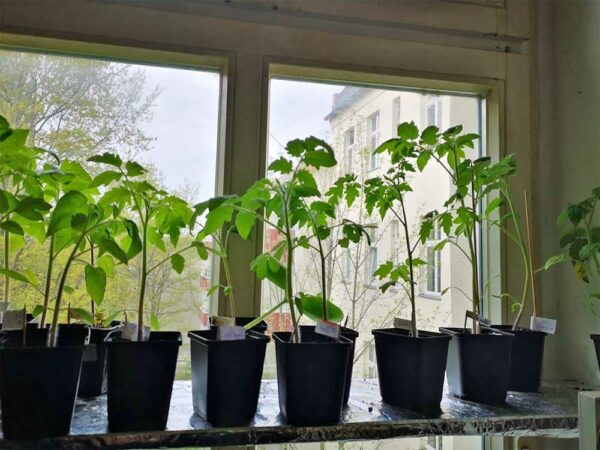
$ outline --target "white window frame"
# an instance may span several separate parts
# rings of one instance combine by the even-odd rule
[[[441,231],[438,223],[436,223],[425,243],[425,259],[427,264],[425,267],[425,279],[423,296],[434,298],[441,298],[442,287],[441,286],[441,250],[434,250],[435,246],[441,241]],[[433,270],[430,270],[429,259],[429,253],[430,251],[434,252],[433,258],[434,264]],[[433,272],[433,291],[430,287],[430,273]]]
[[[441,102],[441,98],[431,98],[427,100],[425,111],[425,122],[426,126],[435,126],[442,129],[442,124],[441,109],[442,111]],[[429,112],[432,107],[434,110],[434,115],[435,117],[432,123],[429,118]]]
[[[401,110],[402,104],[401,95],[399,95],[393,99],[392,106],[392,136],[396,136],[397,132],[397,128],[401,121]]]
[[[345,150],[344,154],[345,162],[345,166],[348,172],[351,172],[353,169],[353,164],[355,144],[355,129],[353,126],[349,128],[344,132],[344,144]]]
[[[370,153],[370,170],[374,170],[378,168],[378,156],[375,152],[375,149],[379,146],[380,132],[380,114],[379,110],[369,115],[367,119],[368,141],[368,146]]]

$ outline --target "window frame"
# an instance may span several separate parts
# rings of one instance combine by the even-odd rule
[[[430,235],[424,244],[426,261],[425,272],[424,288],[421,296],[433,299],[442,299],[442,285],[441,287],[442,269],[441,250],[435,250],[435,246],[441,241],[441,232],[439,224],[436,222],[432,230]],[[433,259],[434,263],[433,272],[433,286],[434,290],[429,289],[430,274],[429,259],[429,251],[433,251]]]
[[[375,170],[379,168],[379,160],[378,155],[375,151],[380,143],[381,119],[380,111],[378,110],[369,115],[366,120],[367,120],[367,133],[368,139],[367,146],[370,152],[370,163],[369,170]],[[376,129],[373,125],[374,122],[376,125]],[[373,140],[375,140],[375,144],[373,144]]]

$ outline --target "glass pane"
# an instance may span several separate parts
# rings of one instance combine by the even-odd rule
[[[13,51],[0,51],[0,112],[13,126],[30,129],[30,143],[55,152],[61,157],[75,160],[88,167],[86,159],[95,154],[115,152],[126,158],[134,158],[149,170],[149,179],[153,184],[174,192],[191,202],[197,202],[215,194],[219,83],[219,73],[212,72]],[[207,292],[211,269],[210,263],[190,257],[183,273],[178,276],[167,263],[152,273],[147,289],[148,324],[151,311],[158,317],[162,329],[184,331],[198,328],[207,318]],[[116,267],[114,279],[109,279],[104,301],[97,312],[106,315],[113,311],[127,309],[134,320],[139,289],[139,260],[134,260],[127,266]],[[29,238],[18,251],[16,269],[33,268],[39,279],[44,279],[43,262],[45,249]],[[68,282],[73,289],[65,301],[72,307],[89,308],[90,302],[83,280],[83,265],[77,265],[71,270]],[[24,302],[31,308],[40,301],[36,291],[13,283],[13,299]],[[179,353],[181,359],[177,377],[190,379],[189,350],[185,346]],[[160,250],[152,250],[149,256],[151,266],[166,257]],[[97,172],[98,166],[90,165],[89,170]]]
[[[339,163],[335,168],[319,171],[316,177],[322,191],[335,179],[347,172],[345,145],[347,129],[354,128],[354,163],[352,172],[362,181],[371,177],[384,174],[390,166],[388,155],[379,155],[379,166],[373,171],[372,152],[375,140],[382,142],[396,135],[395,112],[398,104],[402,104],[402,121],[414,121],[421,130],[431,120],[440,120],[442,129],[461,123],[466,132],[480,133],[479,124],[480,98],[474,96],[440,95],[434,98],[430,95],[409,90],[329,84],[295,80],[271,79],[268,161],[278,158],[287,141],[312,135],[325,139],[333,146]],[[331,299],[344,310],[348,326],[359,331],[354,371],[355,377],[374,377],[376,373],[370,364],[369,349],[372,342],[371,329],[391,326],[394,317],[410,318],[410,303],[403,288],[397,285],[383,293],[372,279],[374,259],[380,264],[388,260],[405,260],[404,233],[391,215],[382,221],[377,213],[370,217],[358,202],[349,208],[341,204],[337,211],[338,221],[347,218],[363,224],[375,224],[377,232],[370,248],[364,240],[345,249],[336,246],[338,237],[333,234],[326,244],[331,251],[331,260],[326,272]],[[470,294],[470,264],[460,251],[451,246],[445,247],[438,256],[438,275],[435,274],[435,256],[423,245],[418,247],[418,257],[431,262],[418,271],[417,317],[419,329],[436,330],[441,326],[462,326],[465,311],[470,303],[463,293]],[[429,211],[442,208],[451,191],[451,183],[445,171],[432,163],[423,173],[415,173],[410,180],[414,193],[407,198],[412,241],[417,237],[421,217]],[[297,252],[294,278],[296,291],[318,293],[321,285],[316,254],[308,250]],[[282,299],[282,291],[266,283],[263,290],[262,309],[267,310]],[[274,327],[289,326],[288,312],[284,311],[270,320]],[[440,299],[425,295],[426,291],[437,292],[451,286],[461,289],[448,289]],[[266,228],[266,248],[274,239],[278,239],[276,231]],[[269,356],[266,374],[274,377],[274,360]]]

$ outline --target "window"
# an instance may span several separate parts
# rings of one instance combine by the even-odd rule
[[[379,124],[380,120],[379,111],[369,116],[368,121],[368,134],[369,140],[368,144],[370,152],[370,169],[373,170],[378,167],[378,156],[375,151],[379,145]]]
[[[52,150],[63,159],[75,160],[94,174],[99,167],[86,162],[91,155],[105,152],[118,153],[124,159],[134,159],[148,169],[150,182],[157,186],[174,192],[194,204],[215,195],[220,78],[218,71],[116,62],[107,60],[38,53],[0,50],[0,113],[8,119],[14,128],[30,128],[30,144]],[[147,312],[152,311],[158,318],[163,329],[182,331],[198,328],[204,323],[209,311],[207,294],[211,276],[211,260],[201,261],[190,257],[181,276],[164,265],[150,276],[146,300]],[[137,311],[139,257],[125,266],[115,267],[114,277],[107,280],[105,299],[97,312],[105,315],[124,310]],[[72,307],[91,309],[85,287],[83,265],[72,267],[69,283],[74,289],[66,299]],[[41,245],[28,239],[17,270],[39,266],[35,263],[45,251]],[[190,379],[189,349],[186,342],[179,354],[177,379]],[[13,297],[23,299],[29,310],[38,303],[38,298],[23,285],[13,284]],[[150,264],[155,264],[165,257],[163,253],[154,250],[149,253]],[[180,241],[191,238],[182,234]]]
[[[401,96],[397,96],[397,97],[393,99],[392,108],[392,133],[395,134],[397,130],[398,125],[402,122],[401,116]]]
[[[351,172],[353,168],[354,148],[355,135],[354,126],[345,132],[345,136],[344,140],[345,146],[345,155],[344,155],[347,171]]]
[[[439,225],[437,222],[436,224],[425,244],[426,250],[426,288],[425,295],[441,296],[441,251],[434,249],[440,240],[440,230]]]
[[[377,227],[373,224],[368,231],[370,239],[370,246],[367,242],[368,252],[367,263],[365,266],[367,272],[365,275],[365,282],[370,285],[374,279],[374,274],[378,267],[378,238]]]
[[[372,163],[370,150],[383,141],[396,136],[396,130],[391,131],[391,106],[400,95],[402,102],[402,120],[415,122],[421,130],[427,126],[425,110],[427,103],[433,100],[444,105],[449,124],[463,124],[465,132],[481,134],[479,116],[483,100],[477,96],[446,94],[434,96],[415,91],[340,84],[274,77],[270,80],[268,132],[270,136],[268,151],[269,160],[276,158],[281,147],[290,140],[313,135],[324,139],[331,144],[339,160],[338,166],[318,171],[315,175],[319,187],[324,188],[332,181],[347,173],[345,162],[349,140],[348,130],[354,129],[353,172],[360,183],[376,175],[369,171]],[[372,245],[368,246],[365,238],[347,248],[336,246],[340,236],[333,232],[323,243],[331,252],[331,262],[326,268],[331,298],[345,313],[347,326],[360,332],[356,347],[355,376],[375,376],[374,370],[369,371],[369,343],[372,329],[390,326],[394,317],[409,317],[410,302],[402,285],[381,292],[379,280],[372,279],[378,265],[390,260],[397,262],[406,260],[404,231],[397,217],[389,215],[382,220],[377,211],[369,216],[358,200],[353,206],[349,207],[343,201],[335,209],[338,220],[348,219],[363,225],[374,225],[370,230]],[[418,227],[424,214],[435,209],[440,210],[451,193],[451,184],[448,174],[436,164],[429,164],[425,170],[411,175],[410,184],[414,192],[410,194],[407,212],[411,239],[418,239]],[[462,326],[464,311],[471,304],[458,289],[449,291],[438,302],[417,300],[417,314],[420,330],[436,331],[441,326]],[[439,294],[442,277],[445,286],[456,286],[468,294],[471,288],[468,277],[461,276],[468,270],[464,255],[451,245],[438,252],[432,267],[436,267],[433,287]],[[295,252],[294,290],[316,294],[320,285],[320,266],[317,254],[309,248]],[[281,289],[264,282],[262,290],[262,310],[266,311],[281,301]],[[424,265],[417,273],[419,292],[427,292],[427,272]],[[265,227],[265,250],[278,239],[276,230]],[[274,354],[266,360],[265,373],[267,377],[275,377]],[[388,158],[379,158],[378,169],[384,174],[390,163]],[[415,253],[426,262],[426,245],[418,245]],[[289,313],[284,309],[280,315],[278,324],[289,324]]]
[[[441,104],[439,99],[431,99],[427,101],[426,110],[426,126],[435,126],[441,129]]]
[[[377,368],[376,355],[375,346],[374,342],[370,342],[368,346],[368,353],[367,372],[366,376],[369,378],[373,378],[377,377]]]

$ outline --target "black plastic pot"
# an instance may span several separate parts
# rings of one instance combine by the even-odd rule
[[[3,433],[6,439],[32,439],[65,435],[69,433],[75,403],[84,346],[69,346],[52,348],[43,347],[7,348],[0,350],[0,389]]]
[[[194,412],[214,426],[243,426],[252,420],[256,412],[267,344],[270,340],[264,334],[252,331],[247,332],[245,340],[216,341],[216,330],[188,331],[191,342],[192,390]]]
[[[263,320],[258,323],[258,324],[251,328],[251,331],[254,331],[262,333],[266,333],[268,326],[268,324]],[[255,320],[255,318],[249,317],[236,317],[235,320],[235,324],[239,326],[244,326],[254,320]],[[211,329],[215,328],[214,327],[211,322]]]
[[[533,392],[538,392],[541,384],[542,371],[544,347],[545,338],[547,334],[543,332],[520,328],[514,331],[510,325],[493,325],[492,328],[511,333],[515,335],[512,347],[511,355],[509,389],[510,391]]]
[[[165,429],[168,415],[179,347],[182,343],[181,332],[150,332],[149,341],[137,342],[122,340],[117,333],[107,338],[107,363],[108,367],[107,388],[108,425],[110,431],[148,431]]]
[[[441,332],[452,336],[449,346],[447,364],[446,369],[450,394],[463,399],[486,404],[501,404],[505,403],[510,377],[510,366],[511,350],[514,339],[514,335],[506,333],[502,334],[498,333],[472,334],[469,329],[465,332],[462,328],[440,328]]]
[[[342,411],[348,356],[351,345],[350,341],[342,337],[339,341],[311,332],[301,332],[302,338],[300,343],[290,343],[291,332],[273,332],[276,348],[277,374],[280,412],[288,424],[298,426],[314,426],[338,423]]]
[[[94,328],[90,328],[90,335],[89,344],[84,353],[78,393],[79,397],[84,398],[98,396],[106,393],[107,385],[106,345],[105,340],[109,333],[117,329],[117,327],[105,328]]]
[[[37,324],[28,323],[26,329],[26,347],[46,347],[48,342],[49,334],[49,327],[47,326],[44,328],[40,329]],[[15,330],[13,331],[4,331],[0,332],[0,347],[5,348],[12,348],[23,347],[23,330]]]
[[[592,340],[594,344],[597,360],[600,368],[600,334],[593,334],[589,336]]]
[[[63,346],[86,345],[88,342],[90,334],[90,327],[82,324],[59,324],[58,328],[57,341],[57,346]]]
[[[345,338],[351,341],[350,351],[348,355],[346,375],[344,388],[344,392],[343,405],[346,406],[348,402],[350,393],[353,370],[353,364],[355,353],[355,342],[359,335],[357,331],[347,328],[343,327],[342,330],[341,335]],[[316,326],[310,325],[300,325],[301,333],[305,331],[314,332]]]
[[[407,330],[393,328],[373,330],[376,352],[380,391],[383,401],[392,405],[429,414],[440,412],[440,404],[443,392],[444,379],[450,336],[438,333],[419,331],[419,338],[412,338]]]

